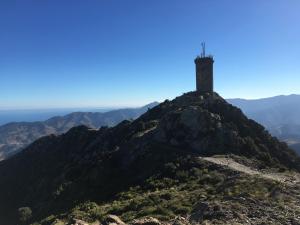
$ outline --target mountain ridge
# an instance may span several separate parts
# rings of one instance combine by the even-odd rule
[[[0,126],[0,160],[9,157],[13,155],[32,142],[41,137],[52,134],[61,134],[68,131],[72,127],[84,124],[92,128],[98,128],[102,126],[113,126],[125,119],[135,119],[150,108],[158,104],[158,102],[154,102],[139,108],[129,108],[114,110],[107,112],[96,112],[92,113],[88,112],[75,112],[68,114],[64,116],[56,116],[44,121],[30,122],[16,122],[10,123]]]
[[[40,221],[36,224],[50,225],[59,220],[64,224],[76,218],[92,221],[102,218],[103,214],[116,213],[127,221],[147,215],[154,215],[167,220],[176,215],[194,214],[197,210],[198,199],[205,199],[208,209],[214,208],[217,200],[219,211],[226,208],[216,219],[232,222],[238,218],[233,212],[243,213],[240,209],[248,210],[247,219],[258,209],[276,210],[277,205],[271,206],[267,202],[275,200],[270,197],[274,187],[279,193],[283,191],[276,182],[249,177],[201,160],[200,156],[210,157],[221,155],[233,158],[241,163],[252,166],[257,170],[300,171],[300,158],[283,143],[274,138],[260,125],[244,116],[241,110],[229,104],[217,94],[205,94],[189,92],[171,101],[167,100],[151,109],[134,121],[124,121],[114,127],[103,127],[97,130],[82,126],[72,128],[66,133],[58,136],[52,135],[39,139],[23,151],[0,163],[0,221],[4,221],[9,225],[15,220],[18,207],[31,207],[33,216],[29,223]],[[230,189],[240,188],[241,184],[248,191],[243,196],[249,200],[242,202],[234,200],[241,194]],[[272,219],[287,212],[280,210],[255,220],[257,225],[261,219]],[[289,197],[293,200],[285,207],[296,213],[293,203],[297,197],[292,192],[293,187],[287,187],[290,192]],[[146,195],[141,200],[139,196],[148,192],[159,200],[150,201]],[[293,217],[289,215],[280,219],[286,224]],[[242,205],[237,209],[232,205],[228,205],[231,200]],[[177,198],[185,204],[179,207],[172,206],[180,203],[174,202]],[[262,193],[261,200],[255,194],[259,189]],[[255,201],[256,209],[248,203]],[[182,200],[179,196],[184,194],[187,198]],[[241,215],[239,221],[246,221]],[[232,195],[233,200],[226,199]],[[191,191],[200,190],[197,194]],[[130,199],[136,199],[132,204]],[[163,203],[157,203],[163,198]],[[166,197],[157,197],[161,194]],[[139,203],[137,198],[144,202]],[[120,202],[116,206],[114,202]],[[207,219],[212,220],[208,215]]]

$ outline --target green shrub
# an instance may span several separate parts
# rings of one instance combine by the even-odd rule
[[[23,224],[27,223],[30,219],[32,216],[32,211],[30,207],[22,207],[18,209],[18,213],[19,221]]]

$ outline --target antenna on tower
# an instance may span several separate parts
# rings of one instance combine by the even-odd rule
[[[206,53],[205,52],[205,42],[202,42],[201,45],[202,46],[202,50],[201,57],[205,57]]]

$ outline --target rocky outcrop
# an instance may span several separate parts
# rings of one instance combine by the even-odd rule
[[[257,159],[263,161],[262,165],[270,166],[279,164],[287,166],[292,165],[292,167],[300,169],[300,161],[298,156],[283,143],[280,143],[277,139],[272,137],[262,126],[252,120],[248,119],[239,109],[229,104],[223,99],[215,93],[213,94],[203,94],[196,92],[191,92],[177,98],[172,101],[166,101],[143,115],[140,120],[144,121],[155,120],[159,121],[157,128],[153,132],[155,140],[178,148],[183,148],[202,155],[227,154],[231,153]]]
[[[103,224],[106,225],[125,225],[125,224],[118,216],[114,215],[108,215],[105,219]]]

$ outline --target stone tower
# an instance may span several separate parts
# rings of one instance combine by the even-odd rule
[[[200,92],[213,92],[213,65],[214,61],[212,56],[206,56],[205,53],[205,43],[202,43],[202,51],[201,56],[197,56],[195,60],[196,68],[196,90]]]

